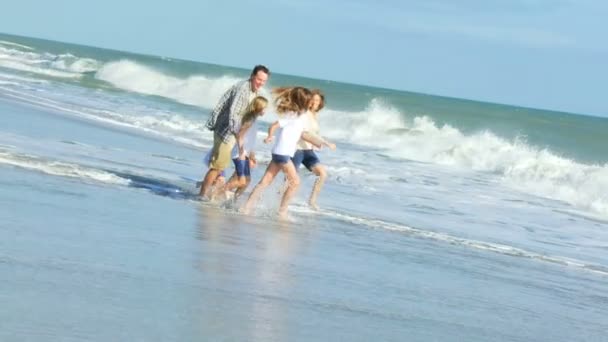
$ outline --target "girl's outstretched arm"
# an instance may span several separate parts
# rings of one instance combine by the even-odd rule
[[[335,150],[336,146],[332,143],[317,135],[316,135],[306,131],[302,133],[302,139],[314,145],[315,147],[320,148],[323,146],[326,146],[333,150]]]
[[[279,126],[279,121],[275,121],[274,123],[269,126],[268,132],[268,136],[264,140],[265,143],[269,143],[273,141],[274,137],[274,134],[276,130]]]

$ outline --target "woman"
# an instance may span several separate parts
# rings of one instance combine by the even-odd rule
[[[296,169],[302,164],[310,171],[317,176],[308,201],[309,206],[318,211],[317,199],[323,185],[327,177],[326,168],[320,162],[320,160],[315,152],[316,148],[310,143],[302,139],[298,143],[296,151],[292,160]],[[331,150],[335,150],[336,146],[319,135],[320,130],[318,117],[320,111],[325,107],[325,98],[323,94],[320,90],[316,89],[312,91],[312,96],[309,111],[305,114],[307,117],[306,125],[304,131],[310,134],[320,141],[322,145],[328,146]]]

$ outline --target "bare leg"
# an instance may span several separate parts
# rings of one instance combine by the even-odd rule
[[[316,210],[320,209],[317,204],[317,199],[323,185],[327,177],[327,173],[325,167],[319,163],[313,166],[312,171],[317,177],[313,186],[308,202],[310,207]]]
[[[219,170],[213,169],[209,169],[204,178],[199,195],[199,196],[204,197],[208,197],[209,195],[210,190],[213,183],[216,179],[220,172]]]
[[[279,189],[277,193],[280,195],[283,195],[287,189],[289,185],[289,183],[287,178],[285,175],[284,180],[283,184],[279,187]]]
[[[246,190],[249,185],[251,181],[251,178],[249,177],[245,177],[244,183],[241,183],[241,186],[237,188],[236,192],[235,190],[234,200],[236,203],[236,201],[241,194]]]
[[[226,197],[226,192],[231,190],[237,187],[239,183],[239,178],[236,174],[236,172],[234,172],[227,183],[221,185],[224,185],[222,186],[217,186],[212,193],[211,198],[213,200],[221,195],[220,199],[225,201]]]
[[[264,190],[273,180],[281,168],[281,166],[275,162],[271,162],[268,166],[262,178],[258,184],[254,188],[247,201],[242,211],[246,214],[250,214],[253,207]]]
[[[300,180],[296,170],[292,162],[290,161],[285,164],[283,164],[282,169],[286,176],[288,185],[282,197],[279,209],[279,217],[284,220],[287,216],[288,204],[296,192],[299,186]]]

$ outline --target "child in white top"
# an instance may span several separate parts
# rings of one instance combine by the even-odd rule
[[[276,141],[272,149],[272,159],[265,173],[250,195],[244,207],[244,211],[246,214],[250,213],[255,203],[265,188],[270,185],[279,171],[282,171],[286,176],[288,183],[287,188],[282,197],[279,209],[279,217],[283,219],[287,217],[287,211],[288,205],[299,185],[299,178],[291,159],[296,150],[297,142],[302,138],[320,147],[319,141],[304,133],[305,117],[300,116],[308,110],[312,93],[308,89],[301,87],[294,87],[292,88],[282,88],[274,89],[275,99],[277,106],[277,111],[281,118],[270,126],[268,136],[265,140],[266,143],[272,142],[275,131],[279,129]]]
[[[322,165],[313,145],[306,141],[301,139],[298,143],[298,148],[292,160],[296,169],[297,170],[302,163],[310,171],[317,176],[308,201],[310,207],[314,209],[318,209],[317,198],[327,177],[327,173],[326,168]],[[325,105],[325,97],[320,90],[314,89],[312,92],[312,98],[309,110],[304,116],[308,117],[307,124],[304,130],[318,138],[322,143],[322,145],[329,147],[332,151],[337,147],[332,143],[320,136],[320,130],[318,120],[319,113]]]

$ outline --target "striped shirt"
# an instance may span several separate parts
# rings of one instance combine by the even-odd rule
[[[241,119],[245,113],[250,103],[258,93],[251,90],[250,80],[244,80],[234,85],[226,91],[214,109],[211,113],[206,125],[209,130],[213,131],[221,137],[222,141],[228,142],[234,134],[237,134]]]

